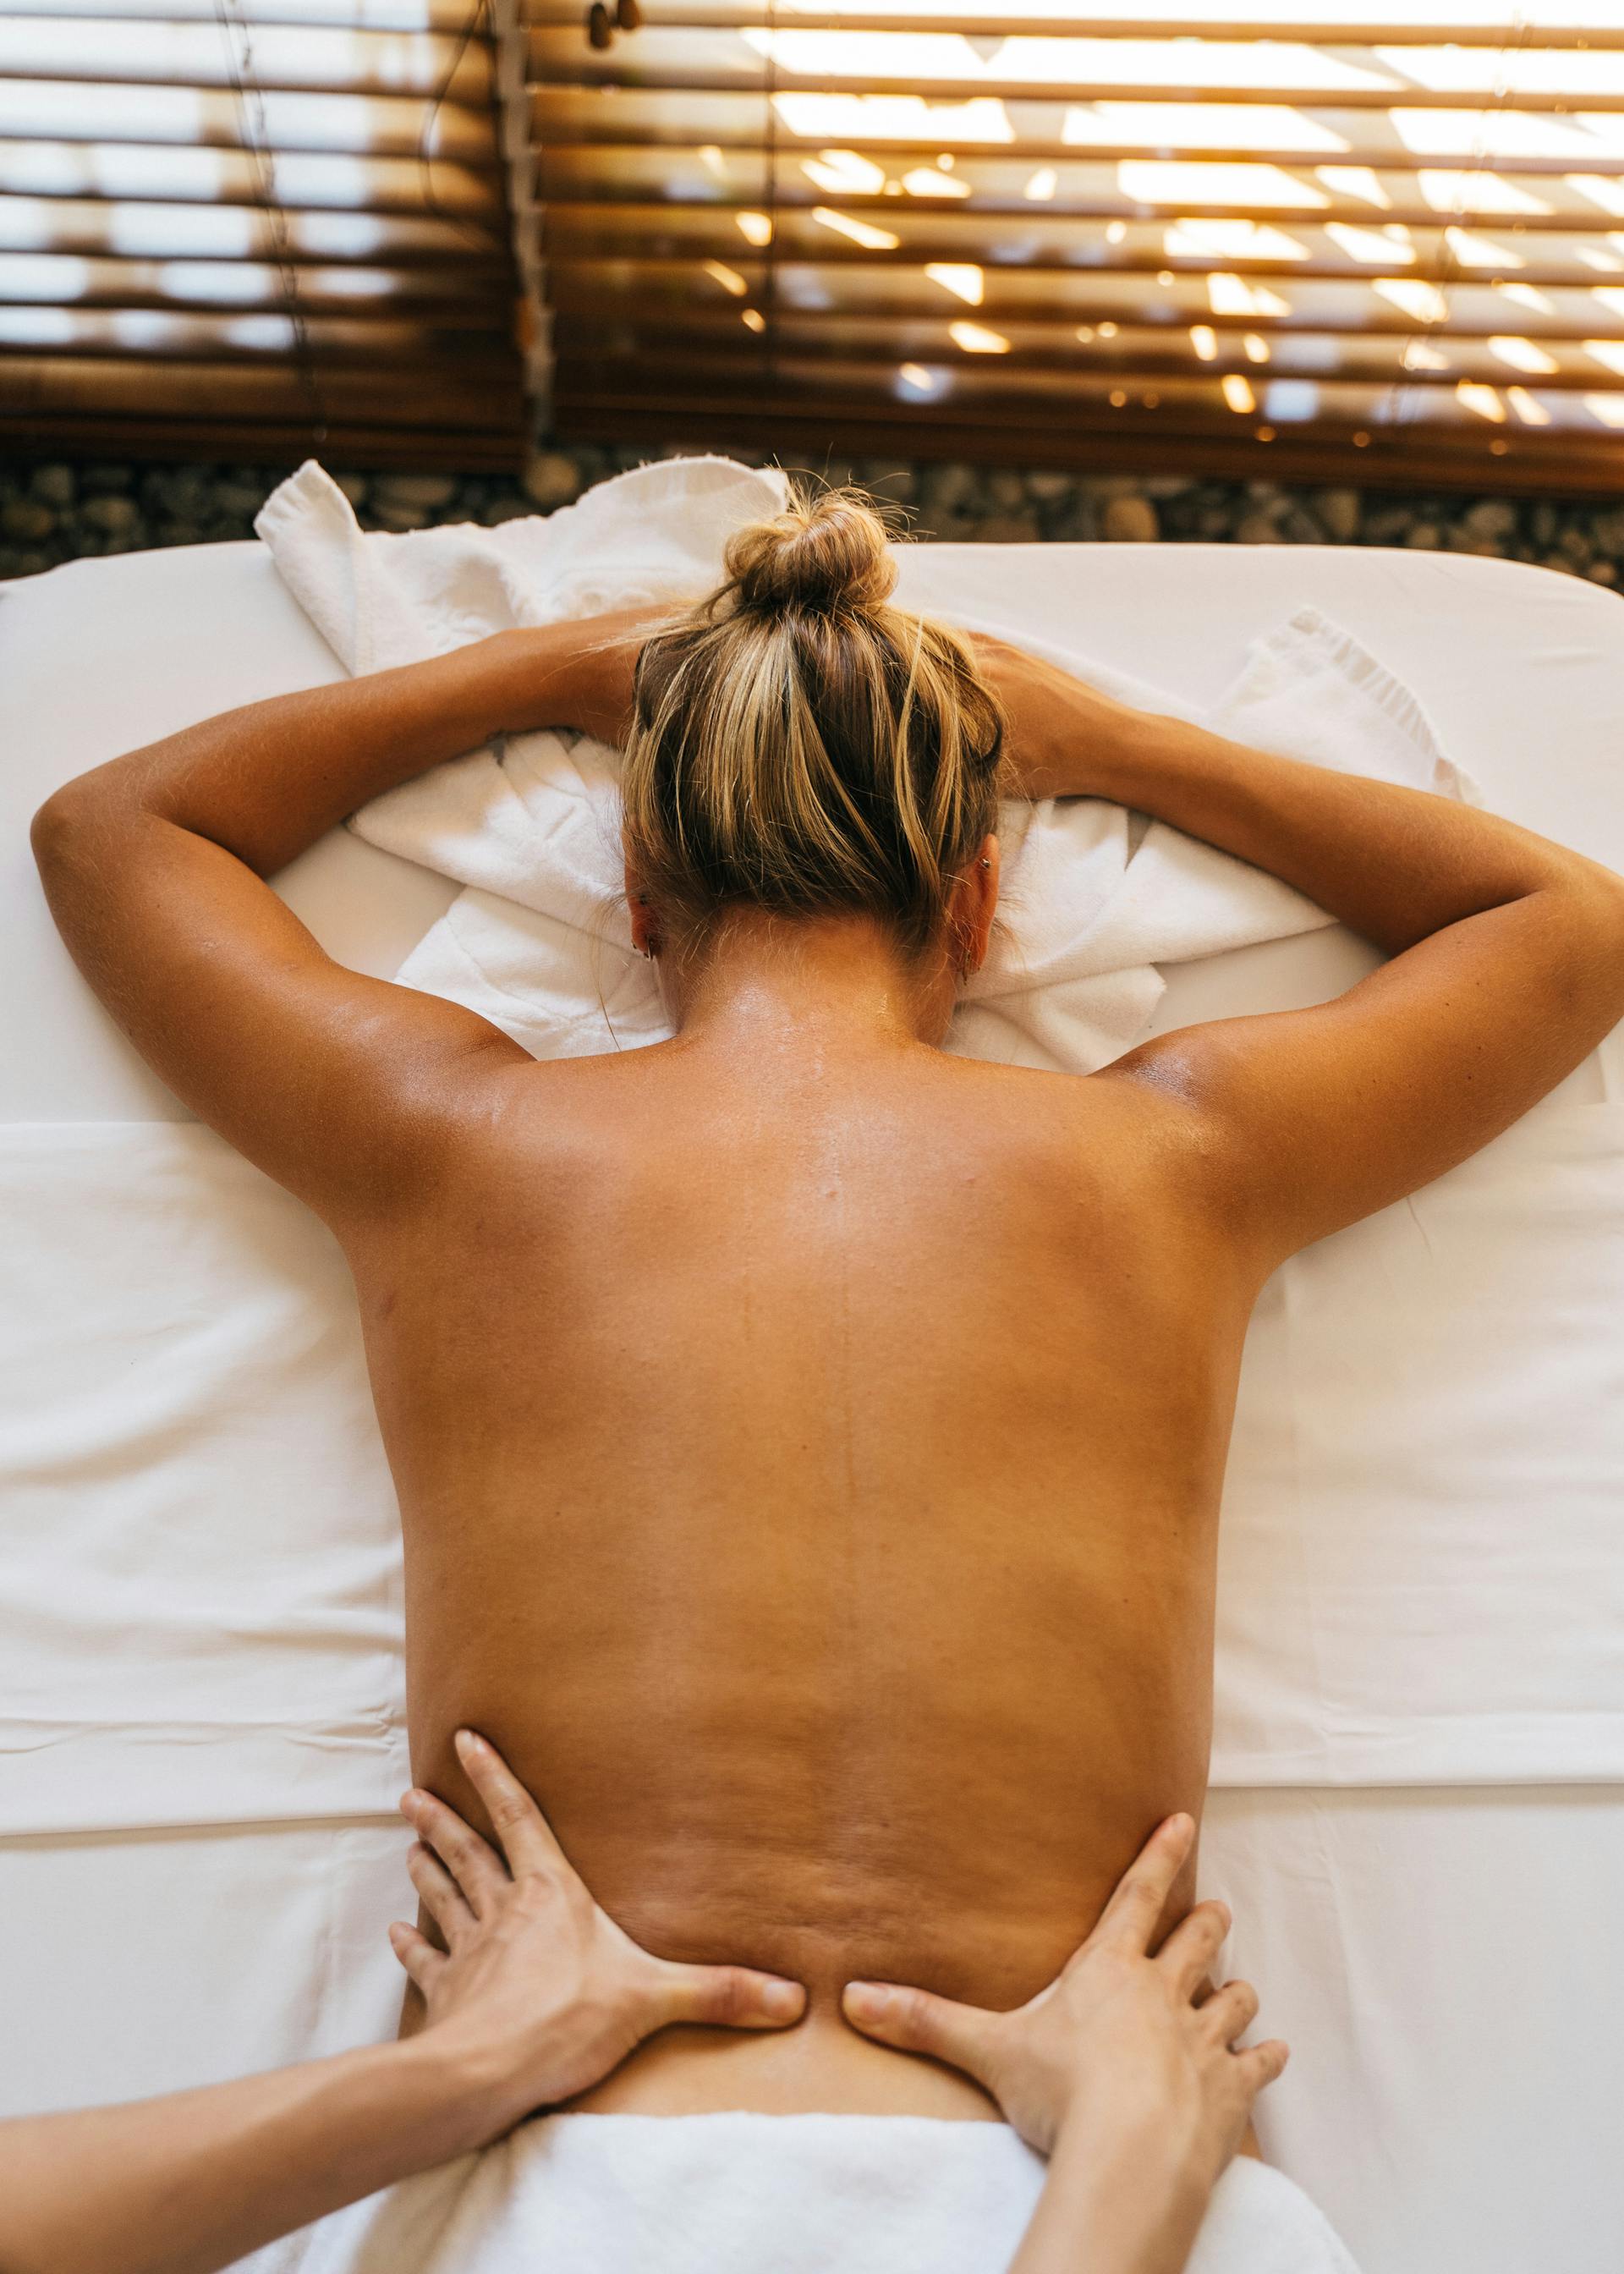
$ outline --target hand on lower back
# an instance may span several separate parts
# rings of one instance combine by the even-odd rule
[[[1056,1980],[1024,2007],[1003,2014],[962,2005],[920,1991],[890,1984],[849,1984],[844,2002],[847,2018],[867,2035],[900,2049],[929,2054],[966,2070],[994,2095],[1011,2125],[1040,2152],[1051,2154],[1063,2133],[1087,2142],[1102,2157],[1154,2144],[1160,2170],[1208,2192],[1241,2142],[1257,2095],[1284,2067],[1287,2048],[1276,2042],[1238,2052],[1234,2044],[1256,2015],[1257,1999],[1247,1984],[1234,1982],[1197,2003],[1229,1921],[1222,1905],[1206,1902],[1192,1911],[1151,1958],[1147,1952],[1165,1901],[1194,1839],[1191,1819],[1176,1816],[1160,1827],[1119,1886],[1093,1932]]]
[[[399,1923],[390,1930],[395,1955],[425,1998],[427,2032],[439,2032],[489,2096],[492,2137],[538,2108],[561,2102],[600,2082],[645,2037],[673,2022],[699,2022],[745,2029],[779,2028],[799,2018],[806,1999],[801,1985],[742,1968],[685,1965],[657,1959],[634,1942],[600,1909],[567,1859],[532,1799],[485,1740],[462,1731],[458,1753],[491,1818],[502,1853],[483,1840],[447,1804],[422,1790],[407,1794],[401,1807],[420,1838],[408,1862],[413,1885],[447,1945],[440,1952],[417,1929]]]

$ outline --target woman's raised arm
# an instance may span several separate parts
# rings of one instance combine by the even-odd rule
[[[1624,879],[1583,855],[1487,812],[1435,795],[1257,750],[1174,719],[1131,710],[1013,649],[988,649],[984,659],[1011,713],[1011,762],[1031,794],[1096,795],[1153,815],[1287,881],[1392,959],[1335,1001],[1297,1012],[1213,1021],[1157,1037],[1106,1071],[1151,1087],[1189,1136],[1192,1172],[1206,1179],[1228,1231],[1249,1248],[1259,1276],[1293,1250],[1396,1200],[1455,1165],[1506,1128],[1574,1068],[1624,1014]]]

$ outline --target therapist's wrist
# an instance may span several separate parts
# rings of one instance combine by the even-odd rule
[[[515,2073],[514,2063],[482,2038],[462,2031],[453,2022],[427,2028],[416,2036],[380,2050],[390,2057],[394,2082],[418,2114],[436,2152],[430,2160],[440,2163],[485,2148],[534,2111]]]
[[[1046,2274],[1063,2261],[1044,2255],[1045,2231],[1075,2255],[1068,2263],[1088,2266],[1091,2274],[1182,2274],[1210,2199],[1214,2180],[1192,2144],[1165,2121],[1096,2120],[1086,2115],[1065,2122],[1051,2152],[1041,2212],[1031,2238],[1039,2247],[1031,2262],[1019,2257],[1011,2274]]]

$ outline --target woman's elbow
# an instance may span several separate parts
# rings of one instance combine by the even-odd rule
[[[109,839],[118,821],[117,801],[106,794],[92,775],[71,781],[48,797],[34,815],[30,829],[30,847],[47,898],[60,923],[64,909],[79,905],[95,894],[95,880],[109,874]]]
[[[77,785],[71,782],[49,795],[33,816],[30,830],[30,843],[36,866],[43,877],[61,869],[71,856],[74,845],[82,843],[86,821],[83,799],[75,795]]]
[[[52,793],[34,813],[30,828],[30,844],[41,877],[66,877],[83,865],[88,849],[104,845],[109,832],[128,811],[128,800],[107,777],[111,770],[103,766],[71,780]]]

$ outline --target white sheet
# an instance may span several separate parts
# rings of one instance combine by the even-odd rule
[[[1205,1877],[1240,1910],[1232,1968],[1255,1975],[1297,2055],[1267,2109],[1265,2141],[1335,2218],[1369,2274],[1525,2274],[1532,2265],[1612,2274],[1624,2254],[1624,2172],[1617,2155],[1617,2109],[1624,2101],[1624,1975],[1611,1929],[1624,1872],[1624,1791],[1591,1789],[1216,1792],[1208,1806]],[[0,2000],[8,2019],[0,2088],[11,2109],[165,2089],[388,2031],[398,1989],[380,1930],[410,1908],[397,1827],[363,1823],[0,1840]],[[993,561],[1005,605],[1058,637],[1086,620],[1091,644],[1199,703],[1217,694],[1246,640],[1310,598],[1417,686],[1447,745],[1468,755],[1492,805],[1624,867],[1624,617],[1613,596],[1543,572],[1485,561],[1332,549],[1001,547]],[[0,681],[7,708],[0,943],[10,974],[0,1114],[38,1120],[184,1116],[124,1051],[60,965],[33,890],[20,825],[50,786],[101,757],[237,699],[338,675],[338,666],[285,599],[258,546],[238,546],[83,563],[0,591]],[[337,954],[385,975],[450,900],[425,873],[336,835],[289,871],[282,888]],[[1341,933],[1179,968],[1155,1022],[1315,1000],[1348,982],[1368,959]],[[905,589],[917,606],[942,605],[989,556],[956,546],[912,553]],[[84,668],[85,623],[94,623],[99,668]]]
[[[184,1124],[0,1125],[0,1190],[11,1217],[0,1275],[0,1499],[7,1512],[0,1573],[0,1830],[20,1832],[341,1815],[387,1809],[410,1778],[405,1747],[399,1518],[374,1420],[351,1282],[339,1246],[320,1223],[206,1129]]]

